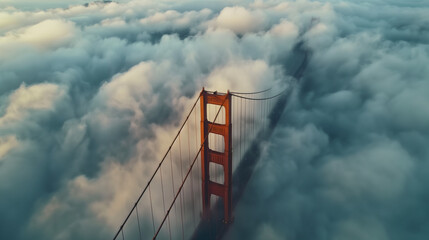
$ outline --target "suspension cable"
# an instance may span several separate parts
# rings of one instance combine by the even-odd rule
[[[181,185],[178,190],[168,210],[167,209],[167,213],[164,217],[154,237],[153,236],[153,240],[157,237],[169,213],[177,199],[186,181],[186,180],[190,174],[197,159],[200,154],[204,144],[207,140],[208,136],[209,135],[205,136],[204,140],[201,144],[199,150],[196,155],[190,167],[182,181]],[[213,122],[215,122],[227,98],[225,97],[224,101],[222,102],[221,106],[218,111],[215,117]],[[214,125],[214,124],[210,126],[209,132],[211,131]]]
[[[114,238],[113,239],[115,240],[121,232],[124,239],[124,227],[133,212],[136,208],[141,199],[149,187],[149,193],[151,196],[150,189],[150,185],[154,179],[156,175],[160,169],[168,154],[171,156],[172,147],[179,137],[179,145],[180,143],[180,135],[191,114],[196,108],[197,103],[200,99],[201,93],[200,93],[193,105],[185,120],[181,126],[169,147],[152,175],[129,213],[121,225]],[[184,185],[188,177],[191,173],[193,167],[201,152],[203,146],[207,140],[209,135],[207,135],[204,140],[201,144],[199,149],[191,165],[184,178],[183,177],[183,171],[182,174],[182,179],[183,181],[174,198],[172,203],[166,213],[162,221],[157,230],[153,239],[157,237],[171,210],[178,197],[184,189]],[[257,101],[270,100],[280,96],[285,93],[290,89],[286,88],[279,93],[273,96],[267,97],[257,98],[253,97],[253,95],[268,92],[273,88],[271,88],[260,91],[254,92],[235,92],[221,93],[216,91],[211,93],[214,93],[220,95],[230,95],[241,99]],[[227,98],[225,98],[221,106],[217,112],[214,121],[215,122]],[[152,224],[154,224],[153,208],[151,209],[152,215]],[[182,217],[182,238],[184,233],[183,230],[183,214]],[[251,97],[240,96],[242,95],[252,95]],[[188,126],[188,139],[189,137],[189,124]],[[240,155],[241,153],[241,142],[240,144]],[[150,195],[151,206],[152,204],[152,200]],[[165,211],[165,204],[164,206],[164,213]],[[240,133],[240,139],[242,134]],[[240,101],[240,105],[242,104]],[[190,151],[188,148],[188,152]],[[189,138],[188,143],[189,145]],[[180,196],[184,197],[183,195]],[[174,189],[174,183],[173,186]]]
[[[197,97],[197,98],[191,109],[184,122],[181,126],[178,132],[169,147],[167,151],[158,165],[148,182],[134,205],[117,232],[113,239],[114,240],[117,238],[117,237],[121,232],[124,226],[127,222],[137,205],[140,201],[146,191],[153,180],[156,174],[160,168],[162,164],[166,158],[176,140],[180,134],[182,130],[189,118],[190,114],[191,114],[200,98],[200,97]],[[199,96],[202,94],[200,92]]]
[[[273,88],[269,88],[261,91],[251,92],[229,92],[233,95],[235,94],[244,95],[257,94],[267,92],[271,90]]]
[[[289,88],[286,88],[279,93],[273,96],[262,98],[256,98],[246,97],[234,94],[231,94],[232,96],[248,100],[254,100],[258,101],[265,100],[269,100],[277,97],[285,93],[286,93],[287,90],[289,90]]]

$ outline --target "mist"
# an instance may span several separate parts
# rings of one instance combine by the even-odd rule
[[[381,1],[349,1],[118,1],[110,3],[88,3],[74,1],[58,4],[48,0],[30,4],[25,1],[6,1],[0,4],[0,152],[0,239],[102,239],[111,238],[166,148],[184,116],[202,87],[220,91],[248,91],[259,90],[293,79],[297,60],[294,51],[298,45],[308,53],[308,64],[291,90],[288,102],[270,139],[263,143],[262,155],[234,213],[235,219],[226,239],[427,239],[429,219],[427,182],[429,153],[429,111],[427,107],[429,87],[429,5],[423,1]]]

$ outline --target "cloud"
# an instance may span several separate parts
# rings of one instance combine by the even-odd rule
[[[404,189],[405,182],[413,170],[414,165],[412,157],[397,143],[386,140],[374,140],[372,146],[366,146],[355,153],[345,156],[340,159],[331,159],[322,169],[323,178],[326,182],[326,186],[330,186],[334,198],[339,197],[338,201],[342,202],[345,205],[349,197],[354,199],[352,201],[359,201],[359,198],[372,199],[379,201],[385,200],[397,197]],[[337,192],[337,187],[343,188]],[[341,178],[343,181],[336,181]]]
[[[0,160],[1,160],[3,156],[7,154],[8,152],[14,148],[19,144],[15,136],[7,136],[5,137],[0,139]]]
[[[270,69],[266,62],[259,60],[254,61],[248,61],[234,62],[228,63],[224,66],[213,70],[207,78],[208,89],[218,89],[218,91],[226,91],[229,89],[233,90],[240,89],[239,91],[250,91],[255,88],[261,89],[265,89],[269,87],[269,86],[264,85],[264,81],[270,83],[275,82],[276,78],[276,69],[274,68]]]
[[[389,239],[389,238],[384,228],[381,223],[376,220],[372,218],[367,218],[363,217],[362,219],[352,219],[343,222],[338,225],[334,234],[334,239]],[[365,229],[367,231],[361,231],[361,229]]]
[[[224,28],[228,29],[238,34],[242,34],[246,33],[260,30],[264,27],[265,21],[265,17],[262,12],[252,12],[243,7],[237,6],[232,7],[225,7],[219,14],[215,20],[213,24],[217,27]]]
[[[152,90],[150,85],[147,79],[151,79],[151,68],[153,68],[150,63],[141,62],[140,64],[133,66],[130,70],[125,73],[121,75],[116,77],[115,79],[101,87],[100,97],[102,98],[100,101],[106,102],[107,105],[114,108],[135,111],[139,108],[138,105],[146,95],[151,94]],[[107,95],[103,97],[102,95]]]
[[[0,44],[2,45],[8,42],[19,42],[32,45],[39,48],[44,49],[51,47],[55,48],[60,46],[70,41],[71,38],[75,37],[77,31],[73,22],[61,20],[54,20],[49,19],[28,27],[23,28],[15,31],[8,32],[4,37],[0,38]]]
[[[26,117],[30,111],[46,111],[53,110],[55,102],[59,100],[64,94],[64,90],[59,87],[58,85],[45,83],[41,83],[27,87],[23,83],[19,88],[13,92],[9,98],[9,104],[6,109],[6,113],[0,118],[0,126],[8,123],[15,122]]]
[[[424,30],[418,41],[407,38],[413,35],[409,30],[424,26],[426,20],[413,18],[414,12],[397,3],[378,2],[363,6],[348,2],[335,3],[330,2],[318,12],[314,10],[314,15],[322,18],[314,20],[311,28],[302,35],[311,52],[310,62],[304,76],[290,101],[267,151],[253,177],[250,189],[246,192],[245,201],[236,211],[235,228],[229,233],[228,239],[242,238],[261,239],[260,234],[270,235],[274,232],[286,239],[405,239],[424,239],[428,232],[423,228],[429,219],[409,212],[427,208],[415,196],[426,196],[427,192],[418,182],[423,181],[426,170],[417,170],[418,166],[426,166],[428,153],[423,147],[427,140],[427,131],[420,121],[426,118],[426,111],[421,109],[419,103],[426,102],[425,95],[415,88],[426,89],[427,70],[419,64],[427,61],[427,47],[419,41],[427,36]],[[281,11],[304,5],[310,11],[320,3],[301,2],[297,5],[289,3]],[[382,17],[373,15],[375,7],[390,12]],[[392,24],[385,21],[387,16],[400,20]],[[398,28],[398,22],[412,27]],[[421,5],[417,12],[428,7]],[[323,12],[330,9],[325,18]],[[391,33],[392,28],[396,33],[394,37]],[[405,227],[404,221],[412,227]]]
[[[372,1],[358,4],[351,1],[240,1],[211,3],[204,1],[135,1],[105,3],[75,4],[65,8],[48,8],[44,6],[67,6],[49,1],[31,8],[9,2],[0,11],[0,183],[0,221],[0,239],[104,239],[112,236],[165,151],[202,86],[215,90],[251,91],[297,83],[271,141],[264,146],[266,150],[234,214],[235,220],[227,239],[426,239],[428,234],[426,210],[429,131],[427,106],[429,50],[426,43],[429,38],[427,8],[423,3]],[[301,80],[293,79],[292,75],[302,59],[300,51],[307,53],[308,64]],[[142,214],[150,215],[147,200],[141,207]],[[161,218],[163,210],[156,207],[154,218]],[[161,202],[161,196],[153,192],[155,201]],[[151,230],[151,226],[143,219],[144,226]]]
[[[192,29],[193,25],[197,25],[202,22],[206,21],[212,13],[212,11],[206,8],[199,11],[189,11],[182,13],[174,10],[170,10],[163,12],[158,12],[150,16],[140,19],[140,23],[146,28],[150,29],[157,32],[174,31],[187,30]]]
[[[275,25],[270,29],[270,33],[275,36],[284,37],[289,37],[296,38],[299,30],[296,25],[295,25],[291,22],[285,19],[278,23],[280,24]]]

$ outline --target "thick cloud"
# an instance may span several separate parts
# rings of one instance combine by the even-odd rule
[[[238,34],[243,34],[255,31],[260,30],[264,27],[265,20],[265,16],[260,12],[251,12],[243,7],[237,6],[232,7],[227,7],[222,10],[216,18],[212,24],[217,27],[229,29]]]
[[[274,239],[425,239],[428,234],[428,208],[424,202],[428,195],[427,189],[423,186],[427,179],[428,152],[426,146],[428,139],[427,109],[420,105],[428,102],[427,95],[429,73],[425,66],[428,62],[428,45],[424,43],[429,33],[426,28],[428,17],[421,15],[429,6],[390,2],[369,2],[365,4],[356,4],[342,1],[328,4],[333,11],[325,22],[322,17],[304,36],[312,54],[308,68],[287,109],[262,161],[236,214],[235,227],[229,234],[229,238],[262,239],[268,237]]]
[[[17,30],[18,31],[11,31],[6,34],[6,36],[1,39],[2,45],[7,45],[11,43],[20,43],[29,44],[36,47],[40,48],[44,48],[51,47],[56,48],[67,42],[70,38],[74,37],[76,29],[73,22],[67,22],[60,20],[46,20],[32,26]]]
[[[10,101],[7,108],[5,113],[1,119],[0,117],[0,125],[4,125],[13,123],[22,119],[27,115],[29,111],[34,111],[51,110],[54,104],[64,93],[59,87],[58,85],[50,84],[40,84],[34,85],[27,87],[23,84],[16,90],[13,93],[9,98]]]
[[[429,195],[425,185],[428,174],[429,114],[427,107],[429,87],[428,6],[424,2],[413,3],[394,1],[365,1],[358,4],[351,1],[236,1],[232,2],[186,1],[137,1],[83,4],[80,0],[60,4],[45,0],[38,5],[23,7],[25,1],[7,1],[0,6],[0,116],[0,239],[104,239],[112,236],[167,147],[201,87],[220,90],[253,91],[290,81],[294,65],[299,64],[293,53],[299,46],[309,54],[308,65],[297,85],[270,143],[266,143],[264,154],[235,213],[235,221],[227,237],[239,239],[427,239],[429,222],[427,202]]]

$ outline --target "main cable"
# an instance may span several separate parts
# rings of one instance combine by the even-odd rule
[[[275,98],[285,93],[286,93],[286,91],[290,88],[286,88],[279,93],[273,96],[261,98],[256,98],[246,97],[235,94],[231,94],[232,96],[248,100],[253,100],[257,101],[268,100]]]
[[[253,94],[257,94],[267,92],[271,90],[273,88],[269,88],[261,91],[253,92],[229,92],[232,94],[247,95]]]
[[[181,191],[183,188],[186,181],[186,180],[190,174],[197,159],[200,154],[204,144],[207,140],[208,136],[209,135],[205,136],[204,140],[201,144],[198,152],[193,161],[187,173],[183,179],[181,185],[178,190],[168,210],[167,209],[167,213],[164,217],[153,239],[156,239],[168,215],[177,199],[181,193]],[[222,106],[224,106],[225,102],[227,98],[225,98],[214,119],[214,123],[215,122],[218,116]],[[210,126],[209,132],[211,131],[214,125],[214,124]]]
[[[114,237],[113,240],[115,240],[120,233],[126,223],[133,212],[135,208],[148,188],[160,168],[166,157],[171,150],[172,146],[175,142],[189,118],[190,115],[194,109],[200,98],[200,97],[198,97],[192,107],[184,122],[169,147],[167,151],[160,162],[158,166],[155,170],[153,174],[146,185],[136,202],[127,216],[117,232]]]

